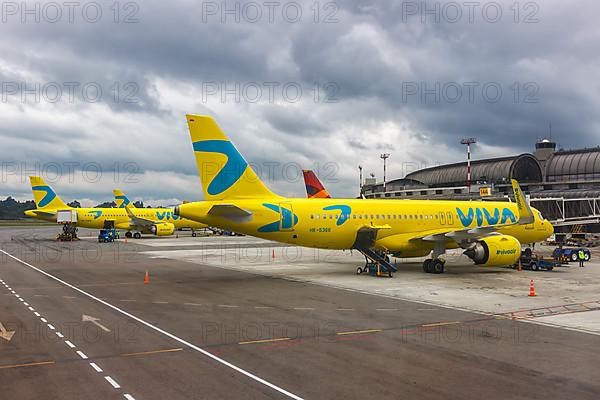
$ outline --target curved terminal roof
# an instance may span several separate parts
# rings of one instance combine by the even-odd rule
[[[517,156],[471,161],[471,176],[472,182],[483,181],[487,183],[509,183],[511,178],[516,179],[520,182],[542,182],[542,170],[540,164],[534,156],[526,153]],[[416,180],[432,187],[438,187],[458,185],[465,185],[467,178],[467,162],[444,165],[428,168],[413,172],[407,175],[406,179]]]
[[[551,182],[586,180],[600,180],[600,148],[560,151],[553,153],[546,163],[545,170],[546,181]]]

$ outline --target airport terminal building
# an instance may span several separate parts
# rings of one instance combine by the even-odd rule
[[[510,179],[517,179],[533,205],[557,225],[591,224],[600,222],[600,147],[571,150],[557,150],[555,142],[546,139],[536,142],[535,152],[506,157],[471,161],[471,186],[467,186],[467,163],[463,162],[426,168],[407,174],[404,178],[387,181],[385,191],[383,184],[367,180],[360,191],[365,198],[392,198],[455,199],[483,198],[492,200],[505,199],[511,195]]]

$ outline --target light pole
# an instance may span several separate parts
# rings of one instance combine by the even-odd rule
[[[388,153],[384,153],[380,155],[380,158],[383,159],[383,191],[385,194],[386,190],[386,164],[387,160],[390,156],[390,154]]]
[[[467,184],[469,193],[470,193],[471,185],[471,164],[470,162],[471,158],[470,145],[476,143],[476,138],[465,138],[461,139],[460,143],[467,146]]]
[[[359,196],[362,196],[362,184],[363,180],[362,175],[362,169],[363,169],[361,165],[358,165],[359,173]]]

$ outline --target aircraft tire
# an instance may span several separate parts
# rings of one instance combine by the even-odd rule
[[[438,260],[432,260],[431,267],[431,272],[435,274],[439,274],[444,273],[444,264],[442,261]]]
[[[432,273],[431,265],[433,260],[431,259],[425,259],[423,263],[423,268],[424,272],[428,273]]]

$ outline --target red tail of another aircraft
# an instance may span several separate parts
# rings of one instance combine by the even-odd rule
[[[323,185],[312,170],[303,170],[303,175],[305,183],[308,198],[331,198],[330,194],[326,190]]]

